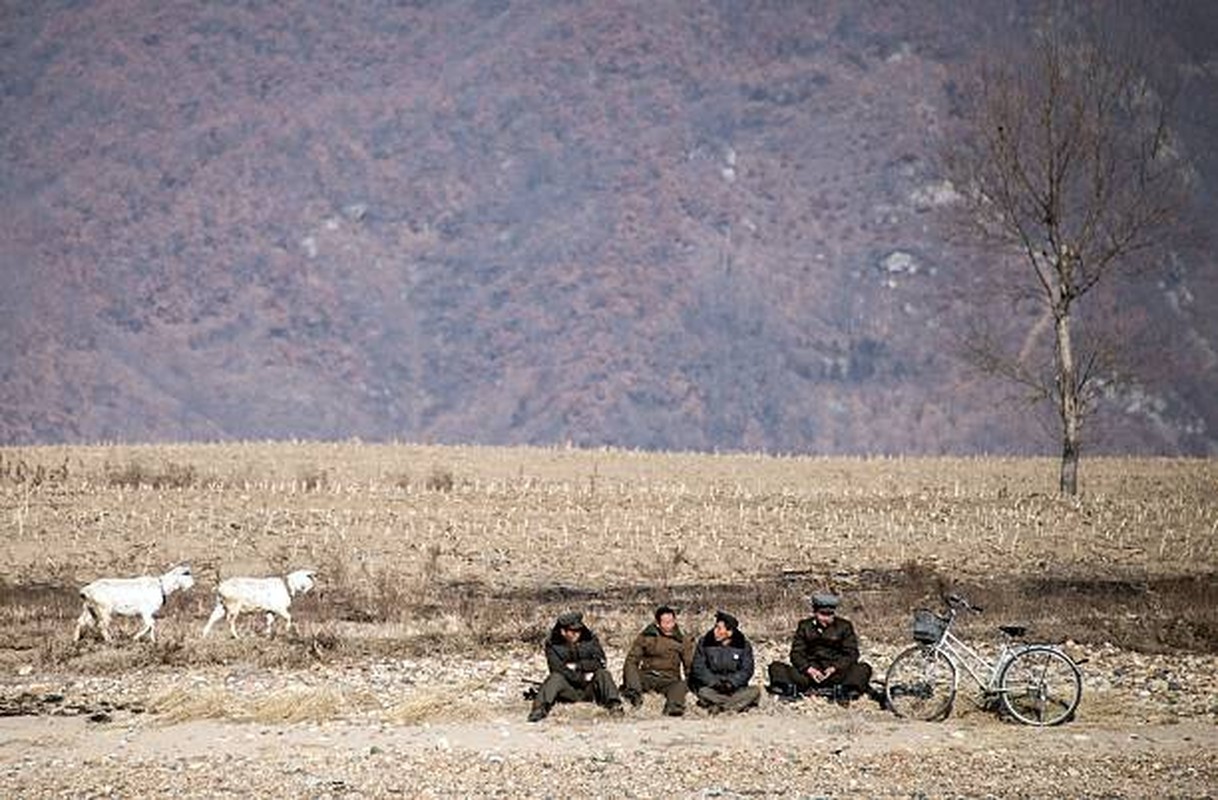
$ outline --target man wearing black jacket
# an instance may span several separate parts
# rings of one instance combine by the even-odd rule
[[[699,703],[713,713],[729,710],[741,712],[756,706],[760,698],[760,689],[749,685],[754,672],[754,658],[752,645],[740,630],[738,620],[728,612],[718,611],[715,617],[715,625],[698,643],[694,655],[689,684]]]
[[[615,714],[622,714],[622,702],[612,675],[607,668],[604,651],[595,634],[585,625],[579,612],[567,612],[559,616],[544,646],[549,674],[537,691],[528,721],[537,722],[545,718],[555,702],[596,702]]]
[[[843,705],[863,694],[870,694],[871,666],[861,661],[858,638],[850,621],[836,615],[839,597],[826,593],[818,593],[811,596],[813,615],[800,621],[792,641],[790,653],[791,663],[774,662],[769,665],[770,685],[767,690],[778,695],[793,698],[803,693],[824,690]]]

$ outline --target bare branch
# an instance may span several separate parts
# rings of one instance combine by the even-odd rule
[[[948,158],[949,177],[965,198],[959,206],[978,242],[996,250],[998,259],[1018,253],[1026,294],[1037,297],[1054,321],[1055,337],[1050,361],[1039,368],[1026,360],[1026,346],[1015,357],[995,333],[975,333],[960,350],[967,361],[987,374],[1033,389],[1038,397],[1053,399],[1059,412],[1063,439],[1063,491],[1072,488],[1078,454],[1083,419],[1095,410],[1095,390],[1103,364],[1096,349],[1086,347],[1085,331],[1076,330],[1077,303],[1102,283],[1126,270],[1137,269],[1162,241],[1187,198],[1169,126],[1174,95],[1157,93],[1134,49],[1091,39],[1051,19],[1020,58],[1009,55],[977,72],[967,130]],[[1077,363],[1075,348],[1086,355]]]

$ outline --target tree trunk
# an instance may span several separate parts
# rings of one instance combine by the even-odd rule
[[[1060,473],[1059,491],[1064,495],[1073,496],[1077,495],[1077,478],[1079,459],[1079,449],[1077,443],[1066,439],[1063,443],[1063,449]]]
[[[1071,333],[1071,321],[1068,308],[1055,315],[1055,320],[1060,416],[1062,428],[1062,457],[1060,473],[1059,491],[1064,495],[1075,496],[1077,492],[1077,476],[1081,445],[1081,419],[1083,411],[1079,393],[1080,389],[1074,361]]]

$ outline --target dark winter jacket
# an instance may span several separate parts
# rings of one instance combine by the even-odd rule
[[[752,645],[740,630],[734,630],[728,642],[721,644],[716,640],[711,630],[698,643],[694,655],[689,683],[691,689],[695,691],[704,686],[719,686],[725,684],[730,692],[748,685],[754,673],[754,658]]]
[[[544,647],[549,672],[562,674],[572,685],[581,686],[587,683],[586,675],[606,667],[606,658],[602,647],[596,635],[586,626],[582,628],[580,638],[572,645],[563,636],[561,626],[556,623]],[[567,664],[575,664],[575,669],[568,668]]]
[[[635,639],[626,657],[623,670],[624,680],[629,684],[632,673],[648,673],[679,680],[684,676],[689,677],[693,656],[693,640],[684,636],[679,627],[675,628],[671,635],[664,635],[656,624],[652,622]]]
[[[811,665],[821,670],[832,665],[838,673],[845,671],[859,660],[860,654],[858,640],[852,625],[847,619],[837,617],[828,625],[822,628],[814,616],[800,620],[792,642],[790,654],[791,665],[802,675]]]

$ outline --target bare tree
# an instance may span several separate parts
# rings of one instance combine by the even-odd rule
[[[1096,409],[1097,394],[1107,364],[1100,344],[1079,325],[1080,302],[1099,285],[1150,265],[1182,206],[1186,179],[1169,129],[1171,98],[1156,91],[1144,65],[1128,51],[1053,25],[1036,33],[1027,53],[981,69],[968,95],[963,137],[950,145],[947,157],[948,175],[960,196],[954,207],[972,242],[984,246],[988,257],[999,259],[1020,303],[1033,302],[1038,310],[1022,335],[1003,337],[988,326],[968,343],[965,353],[976,367],[1033,389],[1036,397],[1053,403],[1060,423],[1061,453],[1060,492],[1075,495],[1084,422]],[[1039,349],[1028,346],[1040,330],[1052,331],[1052,346]]]

